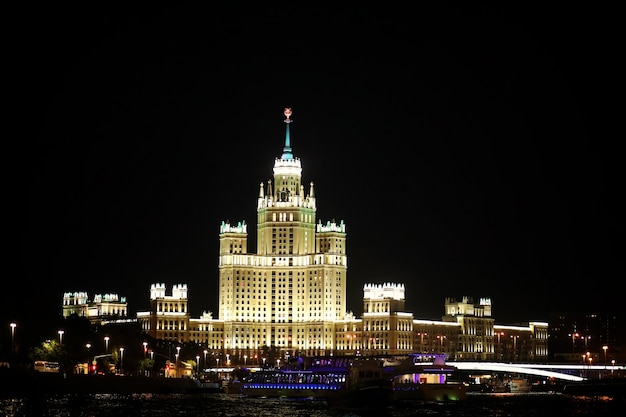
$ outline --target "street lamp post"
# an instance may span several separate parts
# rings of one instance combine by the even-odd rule
[[[604,367],[606,370],[607,362],[607,352],[608,346],[606,345],[605,344],[602,348],[604,352]]]
[[[517,340],[519,337],[519,335],[511,335],[511,337],[513,341],[513,361],[516,362],[517,360]]]
[[[196,358],[197,374],[199,374],[199,360],[200,356],[198,355],[196,355]]]
[[[420,337],[420,344],[419,351],[422,353],[424,353],[424,336],[428,334],[420,331],[418,334]]]
[[[105,346],[105,354],[108,354],[108,347],[110,338],[109,336],[105,336],[104,338]]]
[[[124,347],[120,347],[120,373],[123,374],[123,359]]]
[[[148,357],[147,356],[147,347],[148,343],[144,341],[142,344],[143,344],[144,358]]]
[[[437,338],[439,339],[440,343],[440,348],[439,353],[444,353],[444,339],[445,339],[448,337],[444,335],[438,335]]]
[[[574,331],[571,335],[572,339],[572,352],[575,352],[575,338],[579,336],[579,334],[575,332]]]
[[[206,349],[203,351],[204,355],[204,368],[207,368],[207,359],[206,359],[208,351]]]
[[[504,332],[496,332],[498,341],[497,348],[497,358],[500,362],[502,359],[502,353],[501,340],[501,336],[504,336]]]
[[[11,352],[13,355],[14,349],[15,329],[17,326],[18,325],[14,322],[11,322],[10,324],[11,332]]]
[[[63,344],[62,336],[63,338],[64,330],[58,330],[59,339],[61,348]]]

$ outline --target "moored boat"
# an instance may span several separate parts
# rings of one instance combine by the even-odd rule
[[[393,389],[393,398],[400,400],[448,401],[454,401],[465,400],[467,396],[467,385],[461,381],[454,381],[449,378],[457,372],[457,368],[450,365],[446,365],[443,356],[434,356],[432,363],[424,363],[416,362],[414,357],[410,356],[401,363],[394,366]]]
[[[222,382],[222,389],[224,393],[233,395],[238,395],[242,393],[241,390],[243,383],[241,380],[237,379],[233,380],[226,380]]]
[[[241,391],[244,396],[251,397],[259,397],[308,398],[326,400],[330,405],[351,406],[379,406],[388,404],[392,398],[393,389],[391,380],[384,372],[382,361],[378,359],[361,357],[351,358],[332,357],[330,358],[317,358],[311,361],[309,367],[286,368],[256,371],[242,382]]]
[[[515,393],[524,393],[532,391],[532,385],[527,378],[511,378],[507,384],[509,389],[508,392]]]
[[[580,382],[573,382],[565,384],[563,388],[562,393],[569,396],[598,397],[606,397],[623,401],[626,400],[626,378],[606,378],[608,379],[587,380]]]
[[[461,382],[441,383],[423,383],[398,383],[394,384],[393,393],[394,398],[400,400],[413,400],[436,401],[444,402],[449,401],[456,401],[465,400],[467,396],[467,386]]]
[[[279,397],[302,398],[324,398],[329,392],[339,390],[345,386],[347,377],[347,371],[341,370],[332,371],[320,370],[302,370],[274,369],[272,370],[264,370],[253,372],[250,377],[243,381],[241,385],[241,391],[245,396],[252,397]]]

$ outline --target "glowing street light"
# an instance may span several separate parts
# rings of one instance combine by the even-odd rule
[[[123,359],[124,347],[121,347],[119,348],[120,352],[120,373],[123,374]]]
[[[181,346],[177,346],[176,349],[177,349],[177,353],[175,355],[176,374],[177,377],[179,377],[179,358],[180,354]]]
[[[196,355],[196,359],[197,373],[199,373],[199,360],[200,356],[198,355]]]
[[[580,334],[575,332],[571,334],[572,340],[572,352],[576,351],[575,350],[575,338],[579,336],[579,335]]]
[[[448,337],[444,335],[437,335],[437,339],[439,339],[440,343],[440,353],[443,353],[444,351],[444,340]]]
[[[148,357],[147,356],[147,347],[148,343],[144,341],[142,344],[143,344],[144,358]]]
[[[419,332],[418,334],[420,337],[420,351],[421,353],[425,353],[424,348],[424,336],[426,336],[429,334],[424,332]],[[371,343],[371,338],[370,341]]]
[[[17,326],[18,325],[14,322],[11,322],[9,326],[10,326],[11,330],[11,351],[13,354],[14,350],[14,343],[15,333],[15,329]]]
[[[606,370],[607,360],[607,352],[608,346],[606,345],[605,344],[602,348],[604,352],[604,366]]]
[[[109,336],[105,336],[104,338],[105,346],[105,354],[108,354],[108,347],[110,338]]]
[[[519,335],[511,335],[510,337],[512,338],[513,342],[513,361],[516,361],[517,359],[517,340],[519,339]]]
[[[64,333],[64,330],[58,330],[59,339],[60,343],[60,346],[64,345],[63,344],[62,338]]]
[[[502,351],[503,351],[501,343],[501,336],[504,336],[505,334],[505,333],[501,331],[502,332],[497,332],[498,344],[497,346],[498,360],[502,360],[503,355]]]
[[[207,359],[206,359],[208,351],[206,349],[203,351],[204,355],[204,366],[206,369],[207,365]]]
[[[246,366],[247,362],[247,355],[244,355],[244,366]]]

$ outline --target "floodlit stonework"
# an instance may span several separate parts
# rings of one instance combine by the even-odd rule
[[[188,306],[188,290],[186,284],[175,284],[169,294],[164,283],[154,283],[150,289],[150,310],[136,313],[142,330],[154,338],[179,343],[196,343],[213,353],[217,352],[224,358],[249,358],[250,362],[258,361],[262,353],[274,348],[282,358],[297,355],[340,355],[398,354],[411,352],[447,354],[451,360],[489,360],[544,361],[548,356],[547,323],[530,323],[526,326],[497,326],[491,315],[491,299],[481,299],[477,304],[468,296],[459,301],[449,298],[445,300],[445,314],[440,321],[415,319],[413,314],[405,311],[405,289],[402,283],[367,283],[363,289],[363,317],[357,318],[347,309],[346,298],[348,260],[346,250],[347,225],[342,221],[316,219],[317,202],[313,182],[303,185],[301,161],[292,153],[290,133],[291,111],[285,108],[286,135],[282,155],[275,159],[272,180],[260,184],[257,202],[257,231],[256,254],[248,253],[248,225],[242,221],[237,223],[223,222],[219,228],[219,247],[218,318],[208,311],[196,318],[190,317]]]

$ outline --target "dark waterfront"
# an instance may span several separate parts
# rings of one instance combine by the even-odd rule
[[[466,401],[449,403],[419,402],[396,402],[390,406],[379,409],[331,409],[324,401],[316,400],[255,399],[222,394],[138,394],[30,395],[26,397],[0,399],[1,417],[50,416],[68,417],[107,416],[134,416],[157,417],[163,416],[262,417],[300,416],[305,417],[354,417],[367,416],[390,417],[427,416],[487,416],[491,417],[554,416],[614,416],[623,415],[625,402],[603,398],[572,397],[554,393],[531,393],[527,394],[471,394]]]

